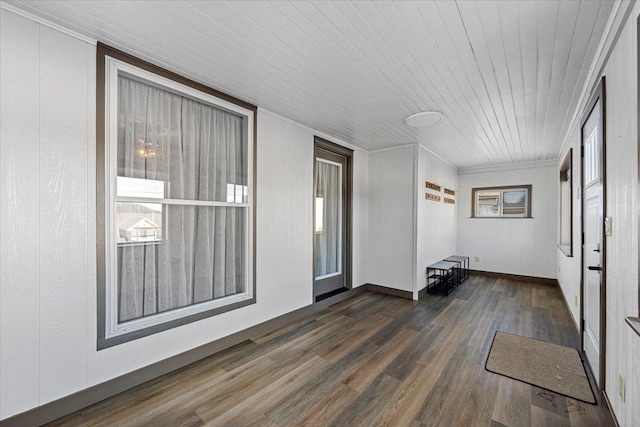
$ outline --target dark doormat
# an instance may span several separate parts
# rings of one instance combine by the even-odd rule
[[[485,366],[485,370],[549,390],[564,396],[577,399],[587,403],[596,404],[596,400],[579,354],[576,349],[530,338],[498,331],[495,335]]]

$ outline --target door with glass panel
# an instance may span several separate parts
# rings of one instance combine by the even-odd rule
[[[351,151],[316,138],[314,174],[314,296],[316,301],[338,294],[351,288],[350,279],[350,241],[349,237],[350,203],[350,171]]]
[[[582,290],[582,341],[584,353],[598,387],[602,389],[604,385],[605,330],[604,323],[605,318],[606,254],[606,241],[604,236],[605,200],[605,182],[606,174],[604,158],[605,149],[604,132],[604,79],[589,104],[582,121],[581,131],[582,143],[582,169],[583,203],[582,228],[583,234],[582,251],[583,257],[582,277],[583,281]]]

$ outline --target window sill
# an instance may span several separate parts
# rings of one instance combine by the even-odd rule
[[[572,249],[571,245],[567,244],[558,244],[557,246],[563,254],[567,257],[573,257],[572,253]]]
[[[129,332],[109,337],[101,336],[98,337],[97,346],[98,351],[134,340],[161,332],[210,317],[247,306],[256,303],[256,298],[253,296],[240,301],[188,315],[174,319],[155,324],[141,329],[133,330]]]
[[[640,318],[638,317],[627,317],[626,320],[627,324],[631,327],[638,336],[640,336]]]

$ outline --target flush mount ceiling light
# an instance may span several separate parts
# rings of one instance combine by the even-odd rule
[[[431,126],[439,122],[443,119],[443,115],[439,112],[433,111],[427,111],[414,114],[408,117],[405,122],[408,126],[418,128],[422,128],[426,127]]]

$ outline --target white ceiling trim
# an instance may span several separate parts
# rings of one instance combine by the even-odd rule
[[[293,125],[307,130],[313,133],[317,136],[327,140],[334,143],[356,151],[364,152],[365,154],[370,152],[360,147],[358,147],[341,139],[325,133],[295,121],[279,114],[273,112],[262,107],[258,106],[258,111],[289,123]]]
[[[450,167],[457,171],[459,169],[448,161],[438,154],[431,149],[427,147],[420,143],[408,143],[410,144],[405,144],[392,147],[374,150],[369,151],[370,154],[401,149],[409,147],[418,147],[426,151],[431,154]]]
[[[465,175],[483,173],[500,172],[505,171],[552,167],[558,167],[558,159],[552,159],[550,160],[546,160],[499,165],[497,166],[491,166],[472,168],[458,169],[458,175]]]
[[[391,147],[383,148],[381,149],[371,150],[368,152],[372,154],[374,153],[378,153],[382,152],[395,150],[410,147],[414,147],[418,144],[416,143],[411,143],[407,144],[404,144]]]
[[[597,49],[596,54],[590,68],[575,111],[569,126],[563,140],[559,155],[562,156],[569,143],[574,131],[579,125],[580,120],[587,103],[591,99],[592,89],[595,89],[596,83],[599,78],[601,73],[596,74],[596,70],[601,70],[604,63],[610,52],[615,46],[619,32],[626,22],[625,17],[628,17],[628,13],[633,7],[635,3],[627,0],[617,0],[612,11]],[[626,7],[621,6],[626,2]]]
[[[97,40],[78,33],[44,18],[14,6],[3,1],[0,1],[0,9],[2,9],[20,16],[68,35],[86,43],[93,45],[97,45]]]
[[[458,167],[455,166],[438,154],[429,148],[428,148],[424,145],[420,143],[419,147],[423,149],[437,158],[452,168],[457,171]]]

